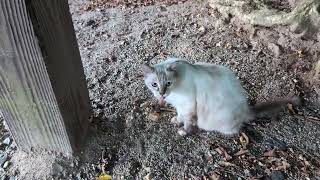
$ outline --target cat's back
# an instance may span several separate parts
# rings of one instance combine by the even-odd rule
[[[196,82],[201,88],[202,89],[206,90],[211,93],[214,90],[216,96],[224,97],[224,99],[227,97],[232,97],[233,99],[237,99],[241,102],[244,98],[245,92],[240,82],[233,71],[227,67],[220,65],[205,63],[198,63],[194,64],[194,66],[197,72],[198,73],[194,73],[199,77],[196,77]]]
[[[227,67],[221,65],[206,63],[202,62],[198,62],[193,65],[200,75],[201,74],[205,74],[209,76],[210,76],[210,78],[218,79],[222,79],[221,80],[226,78],[230,79],[236,79],[236,77],[234,73]]]

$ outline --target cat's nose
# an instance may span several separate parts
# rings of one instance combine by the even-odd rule
[[[162,96],[166,93],[162,90],[160,90],[159,94]]]

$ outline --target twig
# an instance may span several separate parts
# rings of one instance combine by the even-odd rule
[[[243,179],[247,179],[247,178],[240,174],[233,171],[233,172],[230,171],[226,169],[225,169],[222,171],[232,175],[235,175]]]
[[[106,162],[107,164],[105,157],[104,159],[106,151],[104,148],[101,154],[101,162],[100,167],[101,165],[102,174],[105,174],[105,168]]]
[[[160,108],[161,111],[174,112],[176,111],[174,109],[164,108]]]
[[[300,151],[306,156],[312,160],[316,161],[319,165],[320,163],[320,157],[319,156],[315,154],[311,154],[308,152],[304,150],[297,146],[293,147],[297,149]]]
[[[320,119],[316,117],[310,116],[305,117],[307,116],[305,116],[297,115],[293,116],[301,120],[306,120],[318,123],[320,123]]]

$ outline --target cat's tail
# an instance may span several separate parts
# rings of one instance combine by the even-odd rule
[[[259,116],[263,114],[271,114],[279,112],[284,106],[288,104],[292,104],[294,106],[300,106],[302,105],[302,101],[301,97],[297,96],[292,96],[294,97],[281,99],[275,101],[267,102],[260,103],[255,105],[251,107],[251,111],[255,117]]]

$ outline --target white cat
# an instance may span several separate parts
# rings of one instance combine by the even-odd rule
[[[238,133],[244,123],[250,120],[254,119],[256,111],[260,111],[266,108],[273,108],[291,102],[291,100],[284,100],[272,103],[264,104],[256,108],[249,107],[246,97],[246,94],[239,81],[231,70],[223,66],[215,65],[207,63],[201,63],[191,64],[184,60],[176,58],[170,58],[163,62],[152,67],[144,65],[143,67],[144,79],[146,86],[151,90],[155,97],[159,100],[160,104],[167,102],[176,108],[177,112],[177,116],[172,119],[173,122],[184,124],[183,128],[177,132],[181,135],[185,135],[192,132],[194,126],[207,131],[216,131],[228,135],[233,135]]]

